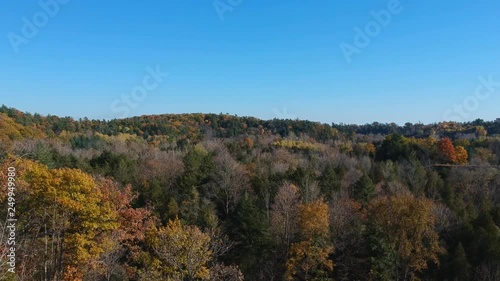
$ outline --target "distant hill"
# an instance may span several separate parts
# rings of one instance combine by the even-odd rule
[[[11,118],[18,125],[14,126],[19,131],[21,124],[25,129],[20,133],[36,136],[55,136],[65,131],[72,133],[84,133],[88,131],[98,132],[106,135],[131,134],[139,136],[152,142],[159,137],[168,137],[169,141],[189,140],[196,141],[201,139],[203,135],[208,134],[218,137],[234,137],[244,135],[279,135],[283,137],[293,134],[297,136],[306,135],[320,142],[337,138],[342,135],[379,135],[384,136],[396,133],[408,137],[425,138],[430,136],[443,137],[449,137],[453,139],[471,139],[483,136],[500,134],[500,122],[478,120],[463,123],[451,122],[444,122],[425,125],[421,123],[406,123],[403,127],[393,123],[375,123],[362,125],[348,124],[325,124],[304,120],[277,119],[269,120],[263,120],[252,117],[241,117],[224,114],[205,114],[201,113],[189,114],[176,114],[146,115],[122,119],[104,120],[90,120],[86,118],[77,121],[70,117],[46,116],[28,113],[2,105],[0,112]]]

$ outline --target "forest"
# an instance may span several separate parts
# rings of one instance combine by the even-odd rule
[[[99,281],[122,280],[144,281],[175,280],[253,281],[294,280],[479,280],[500,280],[500,121],[444,122],[429,124],[328,124],[299,120],[263,120],[226,114],[174,114],[152,115],[110,120],[94,120],[27,113],[4,105],[0,109],[0,260],[0,280],[78,280]],[[11,257],[9,207],[15,206],[15,273],[9,272]]]

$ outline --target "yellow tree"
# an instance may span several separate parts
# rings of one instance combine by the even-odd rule
[[[367,143],[365,146],[365,150],[367,151],[370,156],[374,156],[376,153],[376,147],[371,143]]]
[[[28,270],[42,272],[40,278],[50,280],[57,279],[78,280],[82,278],[89,262],[99,256],[103,250],[103,246],[98,242],[99,235],[107,231],[114,230],[119,226],[117,213],[113,211],[109,204],[102,199],[102,194],[91,176],[77,169],[49,169],[45,166],[28,160],[14,159],[13,164],[18,172],[18,182],[16,198],[22,199],[23,204],[19,206],[19,226],[23,231],[24,249],[29,249],[29,261],[20,261],[29,264]]]
[[[157,230],[155,235],[151,239],[152,247],[158,256],[161,262],[161,268],[166,273],[167,278],[171,278],[183,280],[208,280],[210,276],[210,272],[207,265],[212,257],[212,253],[210,249],[210,236],[204,233],[195,226],[183,226],[177,217],[175,220],[170,220],[166,227],[162,227]]]
[[[329,233],[329,218],[330,216],[328,207],[322,200],[318,200],[307,204],[303,204],[299,206],[299,216],[300,232],[303,239],[308,239],[314,237],[328,237]]]
[[[333,253],[333,247],[329,241],[329,210],[327,205],[321,199],[307,204],[302,204],[299,208],[299,224],[301,241],[291,245],[289,257],[286,264],[287,272],[287,280],[293,280],[294,276],[307,280],[313,280],[319,277],[328,277],[329,272],[333,271],[333,261],[329,259],[329,255]]]
[[[466,150],[463,146],[456,146],[455,149],[456,161],[455,159],[456,163],[461,164],[467,164],[468,160],[468,154]]]
[[[439,242],[438,234],[434,228],[436,219],[432,211],[432,201],[425,198],[416,198],[411,194],[401,194],[391,197],[385,196],[373,200],[369,206],[370,222],[369,228],[372,250],[377,254],[373,259],[373,273],[377,279],[392,280],[413,280],[417,278],[416,273],[420,272],[427,268],[429,261],[438,264],[438,255],[444,251]]]
[[[24,138],[42,138],[46,136],[41,130],[28,126],[24,126],[18,123],[12,118],[8,117],[5,113],[0,113],[0,141],[9,144],[14,140],[20,140]]]

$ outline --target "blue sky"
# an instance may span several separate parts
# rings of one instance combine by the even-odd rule
[[[148,114],[200,112],[209,113],[227,113],[268,119],[286,117],[305,119],[330,123],[413,122],[438,122],[447,119],[463,121],[479,118],[491,120],[500,116],[500,1],[488,0],[478,2],[459,0],[430,1],[392,0],[388,1],[224,0],[109,1],[86,0],[66,0],[18,1],[8,0],[0,2],[0,103],[27,112],[99,119]],[[356,26],[369,38],[369,44],[355,44]],[[357,49],[348,62],[340,46],[342,42]],[[159,80],[153,80],[148,68],[170,73]],[[390,20],[377,22],[371,11],[384,15],[390,14]],[[138,98],[123,102],[124,95],[130,97],[134,90]],[[491,80],[489,86],[481,86],[480,77]],[[367,26],[373,28],[370,35],[365,34]],[[144,86],[144,78],[148,81],[148,90]]]

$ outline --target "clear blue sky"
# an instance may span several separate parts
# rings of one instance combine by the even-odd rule
[[[0,2],[0,103],[24,111],[75,117],[112,118],[126,114],[120,97],[127,95],[148,75],[146,68],[159,66],[162,72],[168,72],[169,76],[147,93],[144,100],[125,106],[128,115],[198,112],[211,113],[228,113],[262,118],[289,117],[326,122],[363,123],[380,122],[440,122],[448,115],[450,119],[471,120],[478,118],[490,120],[500,116],[500,2],[496,0],[474,1],[466,0],[420,1],[401,0],[396,14],[392,14],[390,22],[371,38],[369,45],[361,47],[348,64],[340,47],[342,41],[354,47],[355,27],[363,29],[373,18],[371,11],[387,10],[389,1],[275,0],[241,0],[218,0],[218,8],[228,3],[239,4],[224,13],[221,20],[212,0],[119,1],[65,0],[44,24],[44,11],[39,2],[6,0]],[[489,77],[498,82],[491,93],[483,92],[481,101],[474,94],[479,83],[478,76]],[[23,35],[24,17],[39,29],[33,34]],[[468,103],[465,113],[458,114],[452,106]]]

